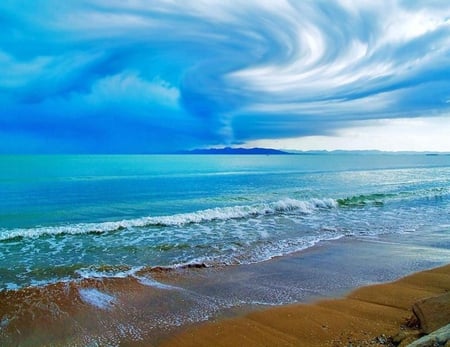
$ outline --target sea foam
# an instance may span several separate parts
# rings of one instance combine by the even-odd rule
[[[105,293],[93,288],[83,288],[79,289],[79,293],[82,300],[86,303],[101,309],[106,310],[111,309],[116,300],[115,297]]]
[[[29,228],[6,229],[0,230],[0,241],[10,240],[17,238],[36,238],[45,235],[58,235],[65,234],[72,235],[94,233],[102,233],[119,231],[124,229],[148,227],[183,226],[183,225],[204,223],[216,221],[223,221],[237,219],[242,219],[267,215],[297,212],[297,213],[306,214],[312,213],[316,210],[334,208],[338,206],[337,200],[331,199],[322,199],[298,200],[290,198],[286,198],[275,202],[214,208],[185,213],[163,216],[150,216],[126,220],[95,223],[80,223],[67,225]]]

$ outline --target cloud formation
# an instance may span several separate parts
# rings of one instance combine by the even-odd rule
[[[450,3],[446,1],[289,1],[251,0],[240,3],[232,1],[206,0],[189,1],[173,0],[148,1],[92,0],[69,2],[54,0],[18,1],[3,0],[0,8],[0,152],[156,152],[215,145],[237,144],[264,139],[278,139],[332,134],[363,121],[417,117],[438,117],[449,120],[450,100]]]

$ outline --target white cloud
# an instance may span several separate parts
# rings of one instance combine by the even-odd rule
[[[450,22],[448,18],[450,14],[450,6],[447,5],[442,7],[438,10],[429,9],[425,6],[418,11],[404,10],[396,6],[389,14],[386,19],[383,35],[380,36],[380,42],[387,43],[385,42],[393,43],[411,40],[443,27],[450,26]]]
[[[90,93],[85,96],[86,101],[90,104],[103,104],[107,99],[111,103],[119,103],[117,104],[129,103],[139,105],[152,104],[156,104],[171,108],[178,108],[179,94],[179,90],[171,85],[167,82],[159,78],[149,81],[144,80],[135,73],[131,72],[122,72],[124,73],[106,77],[96,82],[93,86]]]
[[[450,115],[446,116],[430,118],[411,118],[376,120],[361,122],[353,127],[338,130],[334,135],[326,136],[309,136],[298,138],[294,138],[275,140],[262,140],[250,141],[246,143],[246,147],[268,147],[284,149],[307,150],[334,150],[338,149],[347,150],[372,150],[395,151],[431,151],[450,152],[450,142],[449,138],[450,130]]]

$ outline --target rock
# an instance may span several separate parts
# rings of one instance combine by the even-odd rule
[[[401,330],[399,333],[392,338],[393,343],[397,345],[406,340],[409,341],[406,345],[421,337],[421,333],[417,330]]]
[[[435,330],[441,327],[450,323],[450,292],[439,296],[425,299],[415,303],[412,308],[414,313],[419,320],[422,331],[426,333],[430,333]]]
[[[378,343],[383,345],[387,343],[388,339],[387,338],[384,334],[381,335],[375,338],[375,341]]]
[[[413,313],[410,317],[405,320],[405,324],[404,325],[405,327],[410,329],[417,330],[420,328],[420,323],[416,315]]]
[[[430,347],[447,345],[447,344],[450,339],[450,324],[449,324],[419,339],[408,345],[408,347]]]

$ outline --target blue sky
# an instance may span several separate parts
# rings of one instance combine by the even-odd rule
[[[337,149],[432,150],[450,151],[450,47],[450,1],[440,1],[322,1],[252,0],[242,1],[206,0],[184,1],[179,0],[149,1],[96,0],[76,1],[44,0],[1,0],[0,8],[0,153],[131,153],[162,152],[200,147],[235,146],[258,146],[299,149]]]

